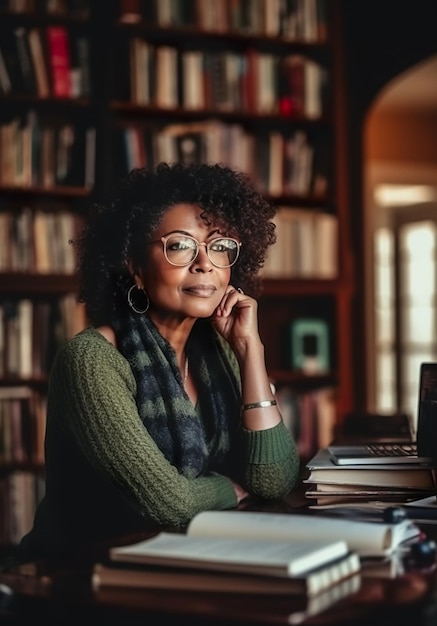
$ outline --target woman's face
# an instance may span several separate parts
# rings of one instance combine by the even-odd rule
[[[146,267],[139,278],[142,280],[143,286],[148,295],[150,302],[149,314],[152,319],[165,320],[174,319],[176,322],[188,317],[195,318],[202,318],[211,316],[221,300],[230,281],[231,268],[219,268],[212,264],[207,254],[205,246],[201,245],[197,257],[187,265],[183,266],[172,265],[167,259],[164,253],[161,238],[170,235],[187,235],[196,239],[199,243],[208,242],[222,235],[227,235],[213,225],[206,225],[200,216],[203,210],[197,205],[187,204],[177,204],[170,208],[165,214],[160,225],[153,234],[151,243],[146,246]]]

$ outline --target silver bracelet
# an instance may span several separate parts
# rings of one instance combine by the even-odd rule
[[[263,401],[262,401],[246,404],[242,406],[242,410],[244,411],[252,409],[262,408],[266,408],[272,406],[276,406],[277,404],[276,400],[265,400]]]

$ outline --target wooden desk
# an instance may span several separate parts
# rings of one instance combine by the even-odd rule
[[[435,626],[437,622],[437,593],[435,567],[424,570],[414,569],[396,578],[362,577],[357,591],[316,615],[305,615],[306,599],[299,597],[270,597],[200,593],[115,589],[93,592],[91,585],[92,563],[105,557],[109,546],[95,546],[60,562],[32,563],[7,572],[0,573],[0,584],[6,585],[13,591],[12,595],[3,594],[0,599],[0,625],[8,626],[80,626],[81,622],[101,626],[149,626],[165,624],[182,626],[217,626],[221,624],[228,626],[292,624],[299,623],[318,625],[376,626],[380,624],[410,624],[414,626]],[[290,499],[264,506],[253,506],[257,510],[267,510],[295,514],[299,512]],[[138,540],[144,536],[135,535],[117,543],[124,543]],[[431,536],[437,534],[437,526],[424,528]]]

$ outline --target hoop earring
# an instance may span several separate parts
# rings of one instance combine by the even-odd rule
[[[140,289],[135,283],[129,289],[127,293],[127,300],[129,305],[134,312],[138,314],[143,314],[147,312],[149,308],[150,302],[147,294],[144,289]],[[144,309],[139,309],[133,301],[132,296],[132,291],[136,288],[140,292],[142,292],[147,302],[147,303]]]

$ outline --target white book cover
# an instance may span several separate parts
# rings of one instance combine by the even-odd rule
[[[320,212],[315,215],[314,229],[315,247],[315,264],[317,277],[328,279],[335,279],[338,275],[338,218],[334,215]]]
[[[159,78],[157,83],[156,106],[164,108],[176,108],[178,105],[178,90],[177,49],[169,46],[159,46],[156,52],[156,71]]]
[[[32,376],[33,370],[33,362],[32,358],[33,344],[33,301],[27,298],[19,301],[18,309],[19,329],[19,376],[23,378],[28,378]]]
[[[283,179],[284,175],[283,170],[283,165],[284,139],[282,134],[278,131],[274,131],[270,133],[270,159],[269,182],[268,193],[273,196],[278,196],[282,194],[283,190]]]
[[[205,105],[203,79],[203,53],[199,51],[187,51],[182,54],[183,100],[184,109],[195,110],[203,109]]]

